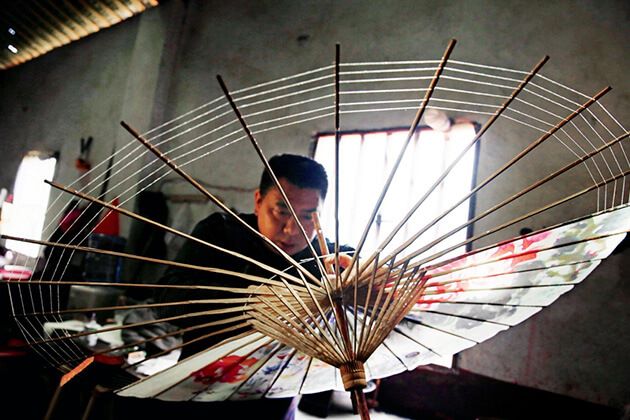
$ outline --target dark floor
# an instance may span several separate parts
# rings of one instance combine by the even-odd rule
[[[378,398],[381,409],[400,416],[421,419],[599,419],[620,419],[624,417],[621,410],[548,392],[501,381],[464,371],[454,371],[446,368],[427,366],[389,378],[383,379]]]
[[[420,419],[601,419],[617,420],[622,418],[622,413],[616,409],[495,380],[467,372],[435,367],[425,367],[382,380],[376,391],[368,395],[378,410],[407,418]],[[59,373],[45,366],[38,356],[28,353],[8,353],[0,351],[0,402],[3,412],[1,419],[41,419],[45,416],[60,377]],[[96,420],[150,417],[154,419],[165,418],[190,419],[203,417],[193,414],[196,410],[182,410],[182,406],[148,400],[136,401],[114,397],[108,392],[95,399],[88,419]],[[67,384],[62,390],[50,419],[61,420],[82,419],[96,385],[100,384],[115,385],[117,380],[113,368],[96,364]],[[308,406],[303,407],[314,416],[322,417],[334,410],[325,398],[311,398]],[[214,411],[211,418],[224,418]],[[269,418],[264,411],[260,418]]]

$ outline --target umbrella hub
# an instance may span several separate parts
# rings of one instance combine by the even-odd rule
[[[361,389],[366,388],[367,384],[364,366],[363,362],[357,361],[350,361],[343,364],[339,367],[344,385],[345,390],[348,391],[355,389]]]

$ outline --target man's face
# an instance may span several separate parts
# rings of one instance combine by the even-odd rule
[[[274,185],[263,196],[258,189],[254,194],[255,202],[255,211],[258,221],[258,230],[287,254],[292,255],[306,248],[307,244],[280,193]],[[315,229],[312,218],[312,213],[320,209],[322,200],[319,190],[311,188],[299,188],[284,178],[280,178],[279,181],[299,219],[310,241],[315,236]]]

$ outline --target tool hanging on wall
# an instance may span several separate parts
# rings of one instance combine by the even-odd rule
[[[99,209],[101,212],[98,223],[94,230],[94,233],[99,233],[116,236],[120,234],[119,216],[117,212],[110,210],[102,211],[104,210]],[[116,150],[116,146],[114,144],[112,151],[104,177],[101,188],[99,198],[104,200],[108,190],[109,182],[111,177],[114,158]],[[118,206],[119,200],[117,197],[112,200],[113,205]]]
[[[78,157],[75,162],[75,167],[81,172],[87,171],[91,169],[91,164],[89,160],[89,154],[93,140],[93,139],[90,135],[87,139],[83,138],[80,139],[80,153]]]
[[[89,177],[87,173],[91,168],[91,164],[89,160],[89,155],[93,141],[93,137],[89,136],[87,139],[82,137],[80,140],[80,152],[75,161],[75,168],[79,171],[78,180],[79,184],[86,187],[89,182]],[[85,209],[85,205],[81,206],[78,201],[72,201],[67,207],[59,223],[59,227],[55,236],[62,235],[70,230],[71,226],[75,224]]]

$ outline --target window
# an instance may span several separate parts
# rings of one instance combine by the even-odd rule
[[[340,228],[340,242],[355,245],[361,236],[385,181],[407,136],[407,130],[395,129],[380,131],[342,134],[340,142],[340,205],[339,210]],[[467,122],[453,125],[448,131],[438,131],[427,127],[420,129],[412,139],[378,214],[363,251],[363,255],[374,250],[399,222],[402,218],[470,142],[476,133],[474,124]],[[475,152],[474,148],[468,151],[462,160],[427,199],[397,236],[389,248],[403,242],[470,191],[474,176]],[[317,137],[315,159],[324,165],[330,177],[329,195],[323,212],[322,226],[328,237],[334,236],[334,135],[326,134]],[[468,219],[470,203],[468,199],[441,221],[432,227],[413,244],[413,250],[429,242],[436,237]],[[442,248],[463,241],[468,234],[464,228],[439,246]]]
[[[366,256],[375,250],[416,203],[435,182],[454,159],[470,144],[476,133],[476,125],[467,121],[450,125],[440,131],[427,127],[419,129],[411,141],[368,236],[361,255]],[[344,133],[340,139],[340,179],[339,234],[341,243],[355,246],[361,237],[385,182],[407,136],[406,128],[379,131]],[[476,149],[470,148],[453,170],[426,200],[385,250],[392,250],[414,235],[417,231],[469,193],[474,181],[476,161]],[[316,138],[315,159],[323,165],[329,175],[329,191],[322,215],[322,228],[329,239],[334,237],[335,134],[322,134]],[[411,252],[468,220],[471,210],[470,200],[466,200],[447,216],[429,229],[408,248]],[[462,229],[428,252],[432,253],[464,241],[468,235],[467,229]],[[437,363],[448,367],[452,367],[452,356],[447,356]],[[454,253],[461,253],[463,249],[457,249],[441,258],[447,258]]]
[[[42,231],[50,193],[50,186],[42,181],[52,179],[57,159],[49,155],[38,152],[29,152],[23,159],[19,167],[15,181],[12,202],[4,203],[2,207],[2,233],[13,236],[39,240],[42,236]],[[17,241],[6,240],[6,248],[29,257],[38,257],[40,250],[40,245]]]

